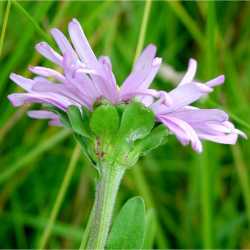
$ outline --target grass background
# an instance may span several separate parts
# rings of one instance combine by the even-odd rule
[[[0,25],[1,29],[0,46],[0,215],[0,248],[33,248],[43,245],[49,248],[78,248],[94,197],[94,170],[87,161],[81,156],[69,132],[60,128],[48,127],[46,122],[31,120],[25,114],[28,107],[14,109],[7,100],[6,96],[13,91],[20,91],[8,78],[11,71],[30,76],[26,66],[39,64],[50,65],[35,52],[34,45],[41,40],[47,40],[54,46],[48,32],[51,27],[58,27],[66,32],[68,23],[74,16],[80,21],[97,55],[105,54],[111,56],[117,80],[120,84],[131,69],[136,51],[144,44],[153,43],[158,47],[158,54],[166,62],[179,71],[185,71],[189,57],[195,58],[199,61],[198,78],[205,80],[222,73],[226,75],[225,84],[217,89],[208,99],[198,102],[199,106],[220,107],[229,112],[235,124],[249,135],[250,127],[249,107],[250,85],[250,46],[249,42],[250,6],[249,2],[190,2],[168,1],[139,2],[119,1],[0,1]],[[188,147],[182,147],[172,135],[168,143],[141,160],[136,168],[128,171],[123,181],[117,203],[117,210],[129,196],[140,195],[144,197],[148,211],[145,249],[160,248],[220,248],[227,249],[238,248],[245,249],[250,248],[250,196],[249,177],[250,143],[242,140],[235,146],[229,146],[206,143],[203,155],[197,155]],[[157,76],[153,84],[155,88],[169,90],[174,87],[174,83]],[[145,37],[139,32],[145,27]],[[141,22],[147,19],[148,13],[148,22]]]

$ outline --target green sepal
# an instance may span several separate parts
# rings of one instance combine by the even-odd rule
[[[82,136],[78,134],[74,133],[74,137],[76,141],[80,144],[83,152],[87,157],[93,164],[95,166],[98,160],[95,153],[93,149],[94,149],[94,144],[93,140]]]
[[[91,131],[95,134],[97,138],[101,140],[101,142],[107,143],[111,141],[116,135],[118,130],[120,121],[119,120],[119,115],[116,109],[116,107],[108,103],[106,103],[99,106],[95,109],[91,115],[90,120],[90,127]]]
[[[89,128],[88,121],[87,117],[83,117],[85,116],[85,112],[84,111],[82,116],[80,109],[76,106],[72,106],[74,105],[68,107],[67,113],[71,126],[74,132],[88,138],[91,136]]]
[[[106,248],[110,250],[113,249],[142,249],[143,244],[144,240],[145,228],[145,205],[143,199],[140,197],[133,197],[126,202],[115,219],[110,233],[108,239]]]
[[[154,125],[154,115],[152,111],[147,108],[142,104],[138,102],[132,102],[126,106],[122,115],[120,128],[117,137],[121,140],[126,141],[130,143],[142,138],[143,138],[149,134]]]
[[[159,146],[164,144],[167,142],[168,134],[169,134],[167,128],[162,124],[161,124],[152,129],[151,133],[144,138],[135,142],[134,146],[134,150],[141,153],[139,154],[141,155],[145,155],[151,151]]]

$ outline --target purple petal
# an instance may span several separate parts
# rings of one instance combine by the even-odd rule
[[[121,95],[126,95],[126,94],[131,92],[136,89],[138,89],[142,90],[148,88],[158,71],[160,67],[161,62],[161,58],[156,58],[149,64],[145,64],[142,68],[135,71],[132,71],[131,73],[124,82],[121,87],[120,91]]]
[[[49,121],[49,125],[54,126],[64,127],[63,126],[63,125],[59,118],[57,119],[53,119]]]
[[[195,123],[202,123],[210,121],[223,122],[229,119],[228,116],[224,111],[216,109],[196,109],[192,110],[188,109],[189,110],[185,109],[183,110],[177,111],[172,114],[169,114],[169,116],[172,116],[185,121],[192,124]]]
[[[223,84],[225,79],[224,75],[221,75],[213,79],[206,82],[206,85],[210,87],[213,87]]]
[[[84,96],[79,96],[79,93],[73,89],[71,87],[71,89],[67,86],[64,84],[57,84],[53,83],[48,80],[41,77],[35,79],[36,82],[33,86],[32,90],[38,92],[50,93],[54,93],[65,97],[69,99],[72,103],[85,106],[86,104]]]
[[[212,141],[217,143],[226,144],[234,144],[236,143],[238,138],[238,134],[235,133],[231,134],[214,135],[212,135],[204,133],[200,133],[198,132],[199,139],[200,138],[204,140],[207,140]]]
[[[151,96],[143,95],[139,96],[141,95],[137,96],[138,100],[142,103],[147,107],[148,107],[154,102],[154,98]]]
[[[36,45],[36,50],[42,55],[49,60],[56,64],[60,66],[62,66],[62,56],[60,55],[55,51],[45,42],[41,42]]]
[[[64,111],[66,111],[68,106],[72,105],[76,105],[76,104],[64,97],[60,95],[53,93],[16,93],[9,95],[8,98],[14,106],[18,107],[19,106],[29,103],[40,103],[44,104],[44,103],[53,105]]]
[[[193,80],[196,73],[197,67],[197,61],[191,58],[189,61],[188,68],[186,73],[179,84],[178,85],[180,86],[184,84],[191,83]]]
[[[193,149],[198,152],[202,152],[202,145],[200,140],[199,139],[197,134],[193,128],[187,123],[179,119],[172,117],[164,116],[160,115],[162,116],[158,116],[158,119],[170,129],[184,145],[187,144],[188,141],[190,141]]]
[[[136,96],[145,96],[158,97],[158,91],[157,91],[153,89],[137,90],[135,88],[135,90],[125,94],[121,94],[120,96],[120,100],[122,101],[126,101],[131,99]]]
[[[136,61],[134,66],[133,70],[137,71],[140,70],[145,67],[149,67],[148,66],[153,60],[156,54],[156,46],[152,44],[149,44],[143,51]]]
[[[32,111],[28,111],[27,113],[29,117],[37,119],[52,119],[59,118],[57,117],[59,116],[54,113],[50,111],[44,110],[30,110]]]
[[[71,39],[74,46],[79,56],[83,62],[87,63],[91,68],[95,68],[97,64],[97,60],[92,50],[84,33],[79,22],[75,19],[73,19],[69,24],[68,28]]]
[[[173,105],[169,107],[166,106],[166,109],[164,113],[167,113],[172,112],[188,105],[196,101],[202,97],[203,96],[212,91],[212,89],[203,84],[193,83],[189,83],[191,84],[186,84],[179,86],[173,90],[168,93],[170,97],[173,101]]]
[[[65,80],[65,77],[60,73],[59,72],[52,69],[40,66],[36,66],[34,67],[30,66],[29,69],[32,73],[45,77],[50,77],[54,78],[59,81],[62,82],[66,81]]]
[[[93,101],[99,97],[101,96],[101,95],[96,85],[89,76],[88,76],[84,73],[80,71],[76,71],[75,76],[70,78],[70,83],[77,89],[78,89],[81,94],[90,97]]]
[[[29,91],[31,90],[33,85],[34,85],[35,82],[33,80],[29,79],[17,74],[13,73],[10,74],[10,79],[16,83],[18,85],[24,89],[24,90]]]
[[[149,87],[155,77],[158,72],[161,65],[162,59],[157,57],[157,58],[154,59],[152,63],[152,67],[145,80],[140,84],[139,88],[141,89],[145,89]]]
[[[112,103],[117,103],[119,100],[119,98],[117,86],[115,77],[112,71],[112,65],[110,59],[110,58],[102,56],[102,57],[99,58],[100,65],[103,67],[103,70],[105,74],[105,79],[104,84],[105,84],[108,91],[109,98]]]
[[[49,125],[56,126],[63,126],[63,125],[60,120],[59,116],[52,112],[45,110],[32,110],[27,112],[28,116],[35,119],[50,119],[49,124]]]
[[[63,33],[59,30],[55,28],[53,28],[52,30],[51,28],[51,33],[56,42],[62,53],[63,54],[67,53],[66,52],[71,54],[72,58],[74,58],[74,60],[78,60],[78,57],[73,49],[71,45]]]

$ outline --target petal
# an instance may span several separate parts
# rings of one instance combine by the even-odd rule
[[[53,28],[52,30],[51,28],[51,33],[56,42],[62,53],[63,54],[67,53],[66,52],[71,54],[72,58],[75,58],[73,59],[78,60],[78,58],[76,54],[71,45],[63,33],[59,30],[55,28]]]
[[[29,66],[29,70],[33,73],[41,76],[48,77],[52,77],[61,82],[64,82],[65,81],[65,77],[60,73],[59,72],[52,69],[46,67],[38,66],[32,67],[34,66]]]
[[[28,116],[35,119],[50,119],[49,124],[49,125],[54,126],[63,126],[63,125],[60,120],[60,117],[54,113],[46,110],[32,110],[27,112]]]
[[[197,67],[197,61],[191,58],[189,61],[188,68],[186,73],[179,84],[179,86],[183,85],[184,84],[191,83],[193,80],[196,73]]]
[[[76,91],[72,88],[71,89],[67,86],[64,84],[57,84],[53,83],[46,79],[40,77],[35,79],[36,83],[33,86],[32,90],[38,92],[50,93],[54,93],[60,95],[61,95],[67,98],[73,103],[81,105],[86,105],[86,102],[84,101],[85,97],[84,99],[85,96],[79,96],[78,92]]]
[[[75,76],[71,78],[70,77],[71,82],[82,94],[87,96],[94,100],[100,97],[100,93],[92,79],[84,73],[80,71],[76,71]]]
[[[147,67],[147,65],[151,64],[156,54],[156,46],[152,44],[149,44],[143,51],[136,61],[134,66],[133,70],[137,71],[142,69],[143,68]]]
[[[35,82],[32,80],[17,74],[13,73],[10,74],[10,79],[25,90],[27,91],[31,91],[32,87],[33,86]]]
[[[234,144],[236,143],[238,138],[238,134],[235,133],[229,134],[216,135],[212,135],[204,133],[198,133],[199,138],[203,139],[204,140],[212,141],[217,143],[226,144]]]
[[[54,113],[50,111],[44,110],[30,110],[32,111],[28,111],[27,113],[29,117],[37,119],[52,119],[59,118],[57,117],[59,116]]]
[[[110,58],[105,56],[103,56],[99,58],[100,65],[103,67],[103,71],[105,75],[105,80],[104,84],[106,84],[108,89],[109,89],[109,97],[111,98],[111,102],[114,103],[118,102],[119,101],[119,97],[117,89],[116,80],[114,75],[112,71],[112,66]]]
[[[54,126],[64,127],[63,126],[63,125],[59,118],[57,119],[53,119],[49,121],[49,125]]]
[[[66,111],[68,106],[73,105],[77,105],[66,98],[60,95],[52,93],[41,93],[15,93],[10,95],[9,94],[8,98],[14,106],[18,107],[19,106],[29,103],[40,103],[44,104],[44,103],[53,105],[64,111]]]
[[[82,61],[88,64],[91,68],[95,68],[97,65],[97,60],[92,50],[84,33],[79,22],[75,19],[73,19],[69,24],[68,28],[69,32],[73,45]]]
[[[41,42],[36,45],[36,50],[42,55],[49,60],[56,64],[60,66],[62,66],[62,56],[60,55],[56,52],[45,42]]]
[[[213,79],[206,82],[206,85],[210,87],[214,87],[220,85],[224,83],[225,79],[224,75],[221,75]]]
[[[120,99],[122,101],[126,101],[131,99],[136,96],[145,96],[158,97],[158,93],[157,91],[153,89],[137,90],[135,88],[135,90],[125,94],[121,94]]]
[[[153,103],[154,99],[152,96],[151,96],[141,95],[143,96],[138,96],[138,100],[142,103],[147,107],[148,107]]]
[[[122,85],[120,91],[121,95],[124,95],[131,92],[136,89],[138,89],[142,90],[148,88],[158,71],[160,67],[161,63],[161,59],[159,58],[155,58],[151,63],[146,65],[142,68],[140,70],[132,71],[131,73],[126,79]]]
[[[162,62],[162,59],[157,57],[157,58],[154,59],[152,63],[152,67],[145,80],[140,84],[139,88],[142,89],[148,88],[152,82],[159,70]]]
[[[193,149],[198,152],[202,152],[202,146],[201,142],[198,137],[197,133],[195,131],[189,124],[184,121],[173,117],[163,116],[158,116],[157,118],[168,127],[169,127],[170,130],[174,128],[168,124],[171,124],[169,123],[175,124],[175,127],[179,130],[175,129],[171,131],[176,134],[177,138],[183,138],[183,142],[187,143],[187,141],[188,139],[191,143]]]
[[[223,111],[218,109],[201,109],[189,110],[191,109],[185,110],[186,109],[178,111],[168,115],[171,116],[176,117],[176,118],[184,120],[189,123],[193,124],[194,123],[202,123],[210,121],[223,122],[229,119],[228,115]]]
[[[173,90],[169,92],[168,93],[170,97],[173,101],[173,105],[169,106],[171,107],[166,106],[165,112],[163,109],[162,112],[165,113],[169,113],[184,107],[196,101],[202,97],[203,96],[212,91],[212,89],[203,84],[195,83],[189,83],[191,84],[186,84],[179,86]]]

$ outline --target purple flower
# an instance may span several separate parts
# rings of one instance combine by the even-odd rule
[[[223,75],[209,81],[205,84],[194,81],[197,64],[194,59],[190,59],[189,66],[187,72],[177,87],[173,90],[169,92],[153,90],[149,88],[161,65],[161,58],[156,57],[156,47],[153,45],[148,45],[137,60],[132,71],[119,88],[112,70],[112,65],[108,56],[102,56],[97,58],[93,52],[81,27],[77,20],[73,19],[69,24],[68,29],[72,44],[67,39],[62,32],[57,29],[52,29],[51,33],[57,44],[62,54],[59,54],[46,43],[42,42],[36,45],[37,51],[60,68],[60,72],[49,68],[39,66],[33,67],[28,67],[30,71],[37,75],[34,79],[29,79],[16,74],[12,73],[10,77],[15,83],[24,89],[27,93],[15,93],[7,96],[14,106],[20,106],[26,103],[39,103],[52,105],[66,112],[70,105],[74,105],[80,107],[85,106],[91,111],[95,102],[103,98],[114,104],[130,101],[136,99],[152,110],[155,114],[156,120],[164,124],[177,138],[184,145],[191,143],[194,150],[198,152],[202,152],[202,145],[200,139],[213,141],[218,143],[233,144],[237,141],[238,136],[247,137],[244,133],[236,129],[233,124],[229,121],[228,115],[223,111],[215,109],[200,109],[189,105],[211,92],[215,86],[222,84],[225,80]],[[44,110],[34,110],[28,112],[29,117],[40,119],[50,119],[50,125],[62,125],[59,116],[52,112]]]

